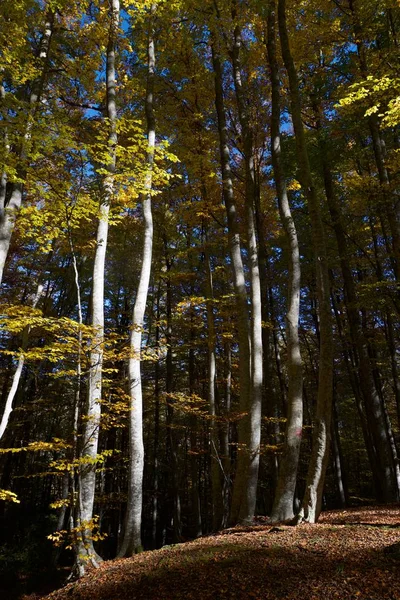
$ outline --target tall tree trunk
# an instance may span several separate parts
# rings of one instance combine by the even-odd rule
[[[245,175],[245,199],[247,234],[247,248],[249,269],[251,314],[250,322],[251,380],[250,395],[248,407],[249,415],[239,426],[239,445],[245,444],[247,448],[239,454],[239,459],[248,463],[244,471],[246,491],[240,502],[238,520],[243,523],[251,523],[254,516],[256,504],[260,450],[261,428],[261,414],[263,383],[263,354],[262,331],[261,292],[255,222],[255,207],[256,193],[254,159],[253,142],[253,133],[251,127],[245,88],[241,74],[240,54],[242,42],[240,26],[236,25],[234,29],[234,40],[232,52],[232,60],[235,90],[240,124],[244,143]],[[232,513],[233,517],[237,490],[244,489],[238,480],[238,486],[233,488]],[[236,19],[236,2],[233,11],[233,19]],[[238,462],[238,471],[240,466]]]
[[[280,134],[280,86],[278,66],[276,54],[275,17],[275,1],[271,0],[268,16],[267,49],[270,67],[272,91],[271,134],[271,149],[274,177],[278,201],[280,216],[289,248],[288,283],[288,306],[286,318],[288,389],[287,406],[287,419],[285,443],[282,457],[280,461],[278,478],[271,518],[273,522],[286,520],[294,518],[294,501],[303,422],[303,407],[302,392],[303,388],[302,365],[299,336],[300,284],[301,272],[298,240],[297,233],[288,198],[285,179],[281,159]]]
[[[198,537],[202,535],[201,501],[200,498],[200,471],[201,467],[199,458],[198,445],[198,425],[196,415],[194,412],[189,418],[189,428],[190,432],[189,437],[190,449],[189,464],[189,468],[191,484],[190,488],[191,494],[191,517],[189,527],[192,537]],[[188,366],[189,394],[192,399],[195,393],[196,379],[195,370],[196,366],[195,361],[195,347],[196,335],[194,325],[195,312],[192,306],[190,312]],[[194,270],[193,260],[191,251],[191,234],[189,229],[186,236],[187,244],[187,249],[189,272],[193,274]],[[195,291],[192,281],[189,288],[191,297],[195,295]]]
[[[324,230],[318,196],[312,178],[301,112],[301,101],[297,74],[290,48],[286,22],[286,0],[278,0],[278,20],[282,54],[289,81],[291,112],[295,136],[298,166],[298,176],[307,200],[312,229],[312,234],[316,271],[316,283],[319,313],[320,351],[319,349],[319,373],[316,412],[313,431],[313,447],[307,477],[305,494],[298,518],[314,523],[318,518],[321,509],[323,488],[329,455],[332,405],[333,349],[333,339],[330,300],[330,288]]]
[[[167,434],[166,439],[166,451],[168,468],[167,495],[167,501],[165,504],[167,511],[166,519],[168,522],[166,528],[172,520],[172,534],[174,543],[181,542],[181,518],[180,479],[178,467],[178,457],[177,453],[178,443],[175,434],[173,422],[174,418],[174,401],[172,397],[173,387],[172,322],[172,296],[171,275],[172,261],[169,255],[168,242],[166,234],[163,237],[164,242],[166,269],[166,337],[167,354],[166,359],[166,423]]]
[[[96,459],[97,455],[101,412],[102,377],[104,326],[104,294],[105,260],[106,256],[110,206],[114,192],[114,176],[116,164],[117,127],[115,54],[116,40],[119,24],[119,0],[112,0],[110,7],[110,21],[106,60],[106,92],[107,114],[110,129],[108,137],[109,151],[108,163],[106,167],[108,172],[104,181],[104,194],[101,203],[96,239],[96,246],[93,270],[92,299],[92,324],[94,332],[90,354],[90,364],[88,388],[88,403],[84,428],[81,456],[82,460],[79,479],[80,507],[80,518],[82,530],[82,540],[79,552],[79,558],[83,564],[97,566],[100,558],[93,547],[92,530],[96,475]]]
[[[250,334],[249,319],[243,262],[241,254],[241,245],[234,196],[230,160],[230,154],[223,93],[222,66],[218,49],[215,40],[212,46],[212,56],[215,79],[215,100],[218,123],[222,177],[223,195],[227,213],[229,243],[238,319],[237,321],[238,333],[239,357],[240,411],[245,414],[239,425],[239,442],[237,456],[237,466],[233,489],[230,519],[230,524],[235,524],[241,520],[251,516],[251,509],[254,513],[255,498],[249,498],[247,486],[251,459],[255,467],[258,459],[250,454],[252,450],[248,434],[251,425],[250,394],[251,389],[250,352]],[[246,450],[241,447],[241,443],[246,444]]]
[[[80,281],[77,260],[70,224],[69,215],[67,215],[68,239],[71,253],[78,312],[78,354],[76,364],[76,380],[73,407],[72,435],[73,443],[70,452],[72,462],[77,463],[79,456],[79,440],[78,436],[79,424],[79,419],[81,412],[82,365],[83,337],[82,329],[83,321]],[[77,490],[79,494],[79,468],[74,467],[68,474],[70,502],[69,525],[70,532],[73,532],[73,548],[75,555],[75,563],[72,575],[76,569],[79,577],[83,576],[85,571],[85,567],[79,557],[82,540],[79,532],[81,528],[80,511],[80,497],[77,498]]]
[[[152,538],[153,548],[156,548],[158,540],[157,532],[159,517],[159,457],[160,435],[160,322],[160,307],[161,285],[159,281],[157,290],[156,307],[155,342],[157,355],[155,365],[154,382],[154,396],[155,400],[154,417],[154,439],[153,486],[152,526]]]
[[[145,109],[146,113],[148,142],[147,169],[143,202],[144,236],[142,262],[139,285],[135,301],[133,312],[130,342],[131,355],[128,364],[130,399],[129,438],[129,466],[127,510],[124,531],[119,556],[129,556],[142,551],[141,528],[143,493],[144,448],[143,441],[143,410],[141,368],[141,349],[143,325],[148,293],[151,269],[153,238],[153,224],[151,203],[152,193],[152,178],[154,158],[155,139],[154,92],[155,64],[154,20],[156,5],[152,4],[150,11],[148,46],[148,71]]]
[[[216,361],[215,350],[216,340],[214,316],[214,311],[213,276],[208,246],[208,237],[206,231],[205,235],[204,254],[204,260],[206,268],[206,283],[205,287],[206,291],[207,330],[208,370],[208,391],[209,411],[211,419],[210,428],[211,483],[212,507],[212,516],[213,530],[218,530],[222,526],[224,518],[223,491],[223,478],[227,476],[225,472],[219,449],[219,427],[216,418],[217,414],[216,397]]]
[[[190,451],[191,449],[190,460],[191,498],[191,519],[190,528],[192,537],[198,537],[202,535],[202,529],[201,508],[199,486],[199,476],[200,466],[198,456],[198,446],[197,423],[196,415],[192,414],[189,419],[190,437]],[[195,357],[194,353],[195,335],[195,331],[193,325],[193,311],[191,311],[190,320],[190,344],[188,362],[189,390],[190,398],[195,392]],[[193,287],[190,295],[194,294]],[[193,271],[191,266],[191,273]]]
[[[221,428],[221,451],[222,455],[221,459],[223,475],[222,498],[223,496],[223,514],[222,527],[227,527],[229,518],[230,499],[231,491],[231,455],[230,451],[231,429],[229,418],[231,407],[232,364],[232,355],[230,342],[226,342],[224,350],[226,358],[224,376],[225,374],[224,414],[225,420]]]

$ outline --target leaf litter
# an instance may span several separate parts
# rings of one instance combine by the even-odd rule
[[[355,508],[324,512],[317,524],[294,527],[283,524],[273,527],[267,523],[246,527],[240,526],[189,542],[143,553],[134,557],[106,562],[80,580],[50,594],[46,600],[243,600],[400,600],[400,551],[392,551],[400,541],[400,513],[398,505]]]

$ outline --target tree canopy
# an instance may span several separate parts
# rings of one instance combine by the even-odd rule
[[[108,557],[125,556],[234,525],[251,523],[255,515],[269,515],[273,521],[316,522],[322,509],[373,501],[390,503],[400,501],[399,431],[400,421],[400,202],[399,179],[400,99],[399,58],[400,14],[396,0],[331,0],[300,2],[289,0],[139,0],[18,0],[0,5],[0,392],[0,497],[1,543],[12,556],[24,538],[29,563],[39,546],[56,561],[66,561],[80,574]]]

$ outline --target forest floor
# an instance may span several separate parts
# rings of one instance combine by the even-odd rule
[[[280,600],[400,600],[400,548],[391,546],[400,542],[400,506],[375,506],[324,512],[316,525],[285,526],[273,527],[261,518],[252,527],[236,527],[186,543],[143,553],[130,559],[116,560],[103,563],[99,569],[91,572],[82,579],[50,594],[46,600],[208,600],[241,599]],[[25,596],[24,600],[33,600],[39,596]]]

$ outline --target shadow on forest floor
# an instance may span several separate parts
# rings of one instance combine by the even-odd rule
[[[400,540],[400,533],[392,528],[399,523],[399,508],[394,506],[324,513],[320,524],[275,528],[259,526],[246,528],[234,528],[223,534],[204,537],[194,541],[139,555],[130,559],[107,562],[81,580],[51,594],[48,600],[173,600],[207,599],[318,600],[400,600],[400,561],[397,555],[389,554],[384,550]],[[363,525],[351,524],[354,515]],[[383,527],[377,527],[380,519]]]

